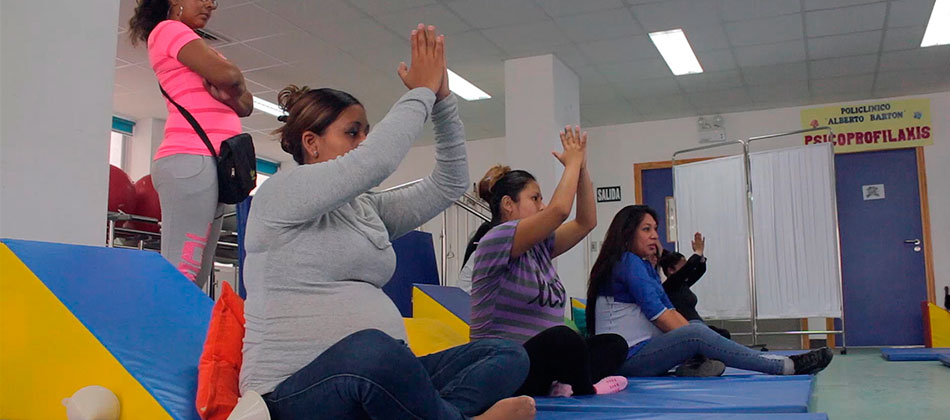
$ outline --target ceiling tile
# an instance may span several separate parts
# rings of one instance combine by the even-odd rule
[[[153,71],[140,65],[130,65],[115,70],[114,83],[121,85],[135,91],[139,91],[145,89],[158,91],[156,77]]]
[[[570,67],[577,67],[586,66],[590,64],[588,59],[575,44],[572,43],[555,46],[550,50],[561,62]]]
[[[467,31],[471,29],[469,25],[465,23],[454,13],[442,5],[435,4],[423,7],[408,9],[392,13],[377,16],[376,19],[385,26],[398,34],[404,34],[407,40],[412,29],[416,27],[419,23],[424,23],[428,25],[436,25],[438,33],[450,35]]]
[[[292,65],[280,65],[278,66],[252,71],[244,72],[245,78],[272,90],[279,91],[289,84],[306,85],[313,87],[318,86],[329,85],[328,81],[316,78],[304,76],[307,74],[302,66]]]
[[[940,68],[947,70],[950,65],[950,46],[939,46],[935,47],[921,48],[910,50],[886,52],[881,55],[880,66],[879,70],[884,71],[917,69],[923,69]]]
[[[723,0],[720,7],[721,17],[726,21],[734,21],[776,16],[801,12],[801,7],[799,2],[786,0]]]
[[[804,0],[804,10],[811,10],[830,9],[863,4],[879,2],[881,0]]]
[[[242,44],[233,44],[217,48],[218,52],[230,61],[239,67],[242,71],[246,71],[281,64],[282,62],[255,49]]]
[[[699,52],[696,53],[698,59],[704,71],[712,72],[735,69],[737,66],[732,50],[726,49],[722,50]]]
[[[934,5],[934,0],[899,0],[890,2],[890,8],[888,13],[887,24],[888,27],[896,27],[919,26],[927,25]]]
[[[813,61],[809,63],[811,77],[818,79],[831,78],[850,75],[873,73],[876,69],[878,62],[878,55],[877,54],[866,55],[818,60]]]
[[[281,33],[290,29],[285,21],[266,10],[254,4],[246,4],[240,6],[218,10],[213,13],[207,27],[212,31],[223,35],[233,41],[243,41]]]
[[[883,28],[887,6],[884,2],[867,5],[811,12],[806,13],[805,20],[806,33],[810,37],[833,35],[864,31],[879,30]]]
[[[703,92],[688,94],[689,102],[701,113],[717,113],[726,112],[725,110],[735,106],[739,106],[751,102],[751,98],[745,88]]]
[[[865,54],[878,53],[880,45],[881,31],[872,31],[850,34],[807,39],[808,49],[808,57],[811,59],[820,59]]]
[[[585,84],[583,82],[580,86],[580,103],[583,107],[584,104],[594,104],[606,102],[611,102],[619,100],[621,97],[616,86],[608,82],[598,84]]]
[[[574,0],[544,0],[537,3],[551,16],[557,17],[574,15],[609,9],[613,9],[625,6],[621,0],[586,0],[582,1]]]
[[[631,101],[635,109],[643,116],[650,120],[658,120],[699,115],[697,111],[685,96],[678,95],[665,96],[645,97]]]
[[[593,104],[586,104],[580,107],[580,111],[584,118],[590,121],[591,126],[599,126],[617,124],[628,122],[631,118],[637,114],[633,107],[624,99],[620,99],[616,101]]]
[[[596,67],[607,80],[622,86],[633,84],[637,81],[642,81],[648,79],[670,77],[672,74],[665,62],[659,59],[648,59],[630,62],[601,65]]]
[[[273,90],[271,88],[264,86],[250,80],[245,79],[247,89],[251,94],[256,95],[266,92]]]
[[[824,96],[836,94],[859,94],[870,95],[874,80],[874,74],[866,74],[866,75],[842,77],[825,79],[813,79],[810,84],[811,86],[811,92],[813,96]]]
[[[319,31],[311,30],[310,33],[345,51],[363,51],[388,46],[395,48],[409,48],[409,33],[407,32],[402,36],[397,35],[372,18],[365,18],[352,21],[336,21],[323,24]]]
[[[752,100],[758,103],[793,102],[797,102],[806,99],[810,96],[808,82],[804,80],[790,82],[756,86],[749,87],[749,89]]]
[[[529,23],[550,20],[545,12],[533,2],[504,0],[461,0],[448,2],[445,4],[458,14],[461,18],[474,27],[480,29]]]
[[[939,69],[929,69],[925,70],[921,70],[878,72],[875,84],[875,90],[887,90],[927,88],[932,89],[942,86],[946,87],[949,80],[947,72]]]
[[[883,47],[883,51],[888,51],[910,49],[919,48],[922,41],[925,30],[925,26],[915,26],[917,27],[889,28],[885,31]]]
[[[437,4],[438,0],[401,0],[397,1],[387,0],[349,0],[349,2],[366,13],[374,16],[410,9]]]
[[[660,2],[632,6],[633,13],[644,29],[650,32],[667,30],[689,26],[717,26],[721,24],[719,16],[718,0],[668,0]]]
[[[341,20],[350,21],[366,17],[364,13],[344,0],[320,0],[319,2],[303,1],[269,0],[260,0],[258,4],[272,13],[298,25],[300,29],[307,31],[317,28],[324,23]]]
[[[588,43],[583,43],[578,45],[585,55],[598,64],[608,64],[625,62],[636,60],[660,58],[660,54],[647,36],[636,36]]]
[[[777,65],[757,67],[744,67],[741,69],[745,82],[752,86],[759,85],[766,85],[786,83],[800,81],[807,81],[808,77],[808,72],[807,65],[803,62],[790,63]]]
[[[579,78],[582,86],[585,84],[603,84],[608,82],[599,70],[591,66],[569,66]]]
[[[242,126],[255,130],[266,132],[272,131],[282,125],[274,116],[259,111],[255,111],[249,116],[241,119]]]
[[[505,69],[503,61],[477,61],[475,62],[461,63],[452,67],[455,72],[491,95],[495,98],[504,98]]]
[[[250,41],[245,43],[246,45],[273,57],[286,63],[290,63],[298,61],[305,55],[309,56],[330,57],[340,54],[339,50],[322,40],[318,39],[307,33],[300,31],[295,31],[273,36]]]
[[[805,60],[805,54],[804,41],[800,40],[773,44],[736,47],[735,52],[740,67],[744,67],[761,66],[801,61]]]
[[[683,75],[676,78],[679,84],[685,92],[691,93],[731,89],[738,88],[743,86],[743,80],[738,70],[728,70],[720,72],[709,72],[698,74]]]
[[[726,23],[725,28],[728,38],[733,46],[767,44],[800,39],[804,38],[801,16],[796,14],[777,17]]]
[[[685,34],[691,46],[695,52],[699,52],[712,50],[725,49],[731,47],[728,40],[722,25],[717,25],[713,26],[687,26],[683,28]]]
[[[490,60],[494,60],[501,59],[505,54],[503,51],[490,41],[478,30],[471,31],[452,35],[446,37],[446,54],[450,64],[460,62]]]
[[[116,57],[128,63],[134,63],[132,64],[142,63],[148,67],[148,53],[145,42],[139,42],[137,46],[132,46],[131,41],[127,32],[123,32],[118,34],[117,35],[117,44]]]
[[[643,30],[626,8],[616,9],[558,18],[556,22],[568,38],[575,42],[588,42],[644,34]]]
[[[510,56],[515,57],[540,54],[552,52],[555,46],[566,44],[570,42],[552,21],[539,22],[492,28],[488,30],[483,30],[482,34],[501,48]]]
[[[673,76],[669,76],[659,78],[640,80],[617,86],[618,91],[629,100],[633,102],[647,97],[668,96],[675,96],[682,95],[683,91]]]

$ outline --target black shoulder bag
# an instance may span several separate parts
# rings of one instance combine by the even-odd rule
[[[256,186],[256,158],[252,138],[248,133],[242,133],[227,139],[221,144],[219,156],[215,151],[213,146],[206,133],[192,115],[185,109],[170,97],[166,91],[160,86],[162,93],[179,111],[184,118],[188,121],[207,147],[216,161],[218,177],[218,201],[227,204],[235,204],[243,201]]]

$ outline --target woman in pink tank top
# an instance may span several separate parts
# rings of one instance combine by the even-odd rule
[[[248,116],[253,110],[253,97],[247,90],[244,78],[239,68],[205,43],[196,31],[206,26],[217,6],[217,0],[140,0],[133,16],[129,22],[129,33],[133,44],[144,40],[147,44],[149,60],[160,85],[172,99],[193,115],[208,136],[217,154],[223,141],[241,132],[240,117]],[[154,157],[151,170],[153,183],[159,195],[162,214],[162,255],[199,286],[203,287],[209,276],[223,218],[224,206],[218,202],[216,162],[207,146],[175,106],[165,99],[168,113],[163,140]]]

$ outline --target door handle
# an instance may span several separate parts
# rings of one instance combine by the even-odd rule
[[[919,245],[921,244],[921,240],[919,239],[907,239],[909,240],[904,240],[904,243],[908,244]]]

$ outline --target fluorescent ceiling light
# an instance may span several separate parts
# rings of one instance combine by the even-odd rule
[[[491,96],[476,86],[455,73],[449,69],[448,73],[450,90],[466,100],[471,101],[490,99]]]
[[[265,113],[272,115],[276,117],[282,116],[286,114],[278,105],[255,96],[253,98],[253,107],[258,110]]]
[[[950,0],[936,0],[923,39],[921,43],[921,47],[926,47],[940,45],[950,44]]]
[[[694,74],[704,72],[690,45],[682,29],[674,29],[674,30],[655,32],[649,34],[650,38],[661,54],[674,75]]]

